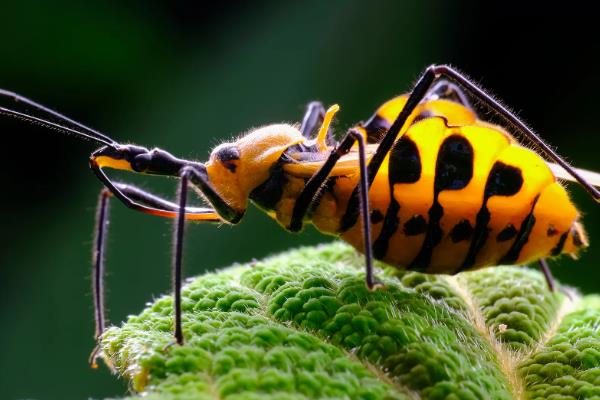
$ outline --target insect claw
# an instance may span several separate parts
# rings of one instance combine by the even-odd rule
[[[94,348],[90,355],[88,359],[89,366],[93,369],[97,369],[98,367],[97,359],[98,359],[100,351],[100,346],[98,343]]]
[[[366,282],[367,289],[371,292],[374,292],[378,290],[385,290],[386,288],[385,284],[382,282],[378,280],[373,281],[375,282]]]

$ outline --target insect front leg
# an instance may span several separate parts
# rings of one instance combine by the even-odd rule
[[[190,182],[200,178],[197,172],[191,167],[184,167],[180,173],[180,182],[178,196],[178,209],[175,221],[175,226],[173,239],[174,245],[173,247],[174,251],[172,265],[173,305],[174,303],[174,332],[175,342],[179,345],[184,345],[184,339],[182,325],[181,293],[183,277],[183,248],[185,228],[188,190]],[[213,210],[210,219],[205,219],[214,222],[221,221],[221,217]]]
[[[175,292],[175,334],[178,344],[183,343],[181,324],[181,252],[183,237],[183,225],[179,219],[208,222],[221,222],[220,216],[213,210],[208,208],[192,207],[186,207],[186,196],[181,200],[181,189],[179,203],[174,203],[132,185],[113,182],[107,179],[109,183],[108,187],[113,188],[119,194],[118,198],[123,201],[130,208],[147,214],[173,218],[177,217],[176,227],[182,232],[176,236],[176,251],[173,270],[173,277]],[[95,331],[95,339],[99,340],[105,329],[106,324],[104,298],[104,270],[105,248],[109,219],[109,199],[116,193],[107,188],[103,188],[98,201],[95,241],[93,256],[93,279],[94,313],[96,326]],[[89,360],[90,364],[93,368],[97,367],[96,361],[100,350],[98,344],[91,354]],[[187,184],[184,189],[187,191]]]
[[[174,203],[143,190],[133,185],[112,181],[97,164],[91,164],[91,169],[110,192],[127,207],[136,211],[151,215],[169,218],[176,218],[180,207]],[[220,222],[221,218],[216,213],[213,209],[201,207],[188,207],[185,211],[186,220],[202,221],[207,222]]]
[[[174,251],[172,267],[172,274],[174,314],[174,335],[177,344],[182,345],[184,342],[182,327],[181,292],[182,280],[182,259],[185,224],[185,211],[187,200],[187,196],[190,173],[188,168],[184,168],[180,176],[180,183],[178,197],[178,203],[179,207],[177,217],[175,221],[174,239]]]
[[[191,179],[192,181],[199,176],[192,167],[184,167],[180,173],[180,182],[178,194],[178,207],[173,238],[174,245],[173,247],[174,251],[172,265],[173,304],[174,306],[174,332],[175,342],[179,345],[184,345],[184,339],[182,325],[182,308],[181,293],[183,278],[183,249],[186,217],[188,189]],[[215,211],[211,211],[210,216],[207,213],[205,221],[215,222],[219,222],[222,220]]]
[[[103,188],[100,193],[97,208],[93,260],[92,287],[93,292],[94,304],[95,334],[95,341],[99,340],[104,331],[106,322],[105,316],[104,297],[104,267],[105,241],[108,229],[109,214],[109,202],[112,194],[108,189]],[[89,358],[89,363],[93,368],[97,368],[96,362],[100,348],[97,343]]]

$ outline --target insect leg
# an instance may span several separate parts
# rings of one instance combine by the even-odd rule
[[[131,200],[140,202],[149,207],[162,211],[161,216],[170,218],[174,218],[178,216],[179,209],[179,205],[163,198],[155,195],[133,185],[121,183],[114,183],[116,187]],[[209,222],[221,222],[221,218],[218,215],[212,208],[198,207],[186,207],[185,212],[185,216],[186,220]]]
[[[349,134],[358,142],[359,150],[359,159],[360,181],[359,185],[360,195],[360,206],[362,218],[363,244],[365,257],[366,279],[366,283],[369,290],[373,290],[382,285],[375,279],[373,271],[373,259],[371,235],[371,226],[369,200],[368,194],[369,188],[367,173],[365,141],[361,133],[350,129]]]
[[[178,204],[174,203],[163,198],[148,192],[136,186],[127,183],[115,182],[114,185],[117,188],[131,200],[135,202],[140,202],[144,205],[154,208],[178,212],[179,208]]]
[[[182,170],[179,194],[179,200],[177,204],[168,201],[134,186],[125,184],[112,182],[97,165],[91,164],[92,168],[106,187],[103,191],[106,197],[113,194],[129,208],[148,214],[171,218],[176,218],[176,227],[174,239],[174,255],[172,267],[174,298],[175,324],[174,338],[178,344],[183,344],[183,337],[181,325],[181,296],[182,274],[182,250],[185,220],[192,220],[210,222],[221,222],[221,218],[215,210],[207,208],[186,207],[188,183],[193,170],[187,167]],[[103,306],[96,306],[97,315],[103,315]],[[101,334],[104,324],[103,317],[98,319],[101,329],[97,328]],[[90,358],[92,362],[96,359],[98,350],[96,349]],[[95,296],[96,304],[100,304],[101,297]],[[107,217],[99,217],[99,221],[105,221]],[[99,226],[104,227],[105,223],[99,222]],[[101,271],[98,266],[96,272]],[[104,237],[104,233],[98,237]],[[101,210],[106,209],[101,206]],[[98,215],[107,215],[101,213]],[[143,204],[134,201],[139,201]]]
[[[183,280],[183,242],[185,230],[185,224],[187,212],[186,211],[188,188],[190,181],[194,184],[202,180],[202,176],[193,167],[184,167],[180,173],[180,181],[178,197],[178,206],[177,217],[175,220],[175,230],[173,234],[174,249],[172,269],[171,269],[173,284],[173,305],[175,316],[175,327],[174,334],[176,343],[182,345],[184,341],[182,325],[181,310],[181,287]],[[215,211],[211,211],[213,220],[221,221],[221,219]]]
[[[359,189],[360,201],[359,205],[362,218],[363,241],[365,258],[366,276],[366,281],[367,287],[371,290],[375,289],[379,284],[373,274],[373,260],[371,240],[371,223],[370,219],[367,174],[365,142],[361,133],[352,128],[329,155],[319,170],[311,177],[298,197],[295,204],[289,226],[286,228],[292,231],[299,231],[302,227],[304,217],[308,211],[317,193],[325,183],[328,177],[335,165],[341,157],[349,151],[355,142],[358,142],[359,150],[359,168],[360,176]]]
[[[105,242],[108,229],[109,214],[109,201],[112,193],[107,189],[103,188],[100,194],[97,207],[93,261],[92,287],[93,291],[94,305],[95,333],[95,340],[98,341],[103,333],[105,328],[104,287],[104,266]],[[89,363],[93,368],[97,368],[96,362],[100,348],[97,343],[89,358]]]
[[[180,184],[178,196],[178,206],[179,204],[177,219],[175,220],[174,243],[174,255],[172,267],[172,279],[173,287],[175,324],[174,333],[176,343],[180,345],[184,344],[184,339],[182,329],[181,291],[182,281],[182,266],[183,246],[185,223],[185,212],[187,200],[187,195],[190,173],[188,168],[184,168],[181,173],[180,178]]]
[[[338,161],[344,154],[347,154],[355,142],[355,137],[348,132],[341,140],[335,148],[329,155],[317,172],[310,178],[297,198],[294,207],[290,224],[285,228],[291,231],[296,232],[301,231],[303,224],[303,219],[307,212],[314,198],[324,183]]]
[[[174,333],[175,339],[177,344],[182,345],[184,341],[182,326],[181,291],[182,283],[182,270],[183,248],[184,235],[186,216],[186,210],[188,187],[191,180],[194,185],[202,180],[202,176],[192,167],[184,167],[180,173],[180,184],[178,196],[178,207],[177,218],[175,219],[174,242],[174,254],[172,266],[172,275],[174,303],[175,325]],[[217,219],[221,221],[217,213],[213,211],[213,218]]]
[[[551,292],[555,292],[555,284],[553,276],[549,267],[546,260],[542,258],[538,260],[540,270],[543,272],[548,288]]]
[[[431,66],[426,69],[417,82],[409,96],[404,106],[396,118],[391,126],[385,134],[370,161],[367,168],[368,176],[368,183],[369,189],[372,184],[386,156],[391,149],[398,136],[409,117],[418,105],[427,95],[431,86],[437,78],[435,66]],[[339,231],[344,232],[353,227],[357,221],[358,217],[358,188],[355,188],[350,196],[347,208],[345,213],[342,217]]]
[[[178,205],[156,196],[134,186],[126,184],[111,181],[101,168],[92,164],[91,167],[93,171],[111,193],[126,206],[131,209],[147,214],[169,218],[177,218],[179,210]],[[222,220],[216,212],[212,208],[194,207],[188,207],[186,210],[186,219],[189,220],[209,222],[219,222]],[[146,204],[141,204],[136,201],[137,200]]]
[[[425,98],[427,100],[431,100],[444,99],[453,101],[462,105],[472,110],[472,107],[468,98],[460,86],[445,79],[441,79],[435,83],[428,92]]]
[[[301,126],[300,131],[304,137],[310,139],[315,128],[321,124],[325,115],[325,111],[324,107],[322,103],[318,101],[313,101],[308,104],[306,110],[305,114],[303,118]]]
[[[107,188],[103,188],[98,201],[95,242],[93,257],[93,281],[94,313],[96,326],[95,331],[95,339],[98,340],[104,331],[106,325],[104,301],[104,263],[105,247],[109,217],[109,205],[110,197],[114,194]],[[150,206],[137,209],[143,212],[147,210],[159,210],[162,214],[157,214],[153,212],[147,212],[148,214],[180,218],[180,210],[186,210],[183,214],[184,219],[208,222],[218,222],[222,221],[213,209],[188,207],[180,208],[181,204],[175,204],[132,185],[120,183],[114,183],[114,187],[118,188],[126,197]],[[181,285],[181,253],[179,253],[179,273],[173,272],[175,285],[178,295],[175,302],[177,304],[176,319],[178,314],[181,321],[180,293]],[[96,361],[100,349],[97,344],[89,358],[89,362],[93,369],[97,367]],[[179,328],[181,333],[181,325],[179,321]]]
[[[442,75],[459,84],[490,109],[504,118],[508,123],[519,131],[529,140],[537,146],[540,151],[563,168],[598,202],[600,202],[600,191],[597,189],[583,177],[552,149],[532,130],[514,114],[498,102],[490,95],[475,84],[468,78],[449,66],[445,65],[428,67],[428,71],[431,68],[437,77]]]

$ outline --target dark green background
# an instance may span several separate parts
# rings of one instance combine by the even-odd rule
[[[596,21],[588,21],[586,11],[569,4],[570,9],[525,8],[504,2],[494,10],[463,2],[450,6],[446,2],[310,1],[285,4],[274,1],[251,4],[235,2],[204,8],[180,2],[87,3],[63,1],[2,3],[0,29],[0,86],[25,94],[111,135],[117,140],[161,147],[183,157],[204,160],[213,146],[253,127],[280,121],[299,122],[306,102],[316,99],[341,105],[338,126],[340,131],[369,115],[379,103],[406,90],[429,63],[451,63],[466,72],[516,110],[570,161],[584,168],[599,169],[598,150],[600,73],[595,69],[600,52]],[[0,132],[7,141],[1,146],[0,313],[0,398],[73,399],[123,395],[127,388],[104,369],[89,370],[86,359],[94,344],[89,272],[94,209],[100,184],[87,168],[87,158],[94,145],[2,118]],[[113,202],[108,258],[109,318],[116,323],[141,309],[145,302],[169,290],[169,271],[171,224],[167,221],[132,212]],[[263,256],[292,246],[329,240],[310,229],[299,235],[290,235],[253,208],[239,227],[190,226],[187,240],[186,273],[190,275]],[[600,237],[598,206],[579,189],[571,185],[573,196],[584,214],[593,247],[576,263],[565,259],[553,263],[555,274],[563,281],[590,293],[598,290],[600,248],[593,245]],[[144,180],[146,187],[154,187],[154,181]]]

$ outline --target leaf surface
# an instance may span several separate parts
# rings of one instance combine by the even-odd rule
[[[130,382],[134,397],[143,396],[149,399],[308,399],[316,398],[393,399],[600,399],[600,297],[550,293],[541,274],[528,268],[498,267],[451,276],[434,276],[388,269],[379,272],[386,289],[370,292],[365,287],[361,256],[344,243],[297,249],[250,264],[239,265],[192,279],[184,288],[183,297],[185,345],[165,348],[172,340],[172,299],[166,295],[152,303],[138,316],[133,316],[121,327],[112,327],[104,334],[101,344],[104,359],[117,373]]]

